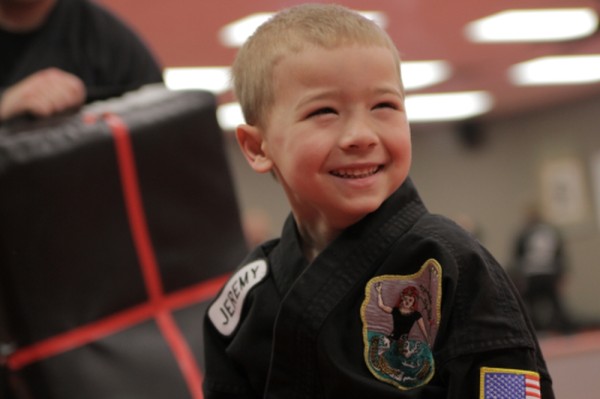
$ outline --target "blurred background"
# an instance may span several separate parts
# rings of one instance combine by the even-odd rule
[[[519,2],[466,0],[448,1],[418,0],[339,0],[342,4],[366,13],[389,32],[404,59],[402,71],[407,91],[407,112],[412,124],[414,161],[411,174],[429,210],[452,218],[471,230],[509,271],[515,267],[515,241],[525,221],[527,210],[535,205],[547,221],[557,226],[563,236],[567,270],[561,288],[566,310],[580,331],[593,331],[600,319],[600,304],[597,285],[600,275],[600,191],[600,34],[598,24],[600,0],[524,0]],[[166,85],[174,89],[205,88],[218,95],[220,124],[224,131],[241,211],[262,225],[261,236],[276,236],[289,210],[282,192],[269,175],[257,175],[246,165],[232,136],[232,127],[241,121],[226,75],[238,46],[270,13],[302,2],[290,0],[176,0],[165,2],[99,0],[130,24],[145,40],[164,67]],[[563,337],[548,336],[549,353],[559,356],[563,347],[578,347],[572,341],[549,341]],[[597,370],[598,356],[584,364],[582,370]],[[585,342],[598,347],[597,335]],[[530,11],[548,11],[539,15]]]
[[[473,227],[481,240],[504,266],[510,268],[513,261],[514,241],[524,221],[527,208],[536,203],[549,221],[559,226],[565,237],[569,272],[563,288],[569,310],[581,323],[594,324],[600,317],[600,303],[597,299],[597,282],[600,278],[600,268],[596,263],[600,253],[600,120],[600,35],[598,26],[599,0],[525,0],[513,5],[500,0],[439,2],[430,0],[345,0],[337,2],[365,13],[386,29],[397,44],[405,63],[402,70],[407,90],[407,107],[413,133],[414,158],[412,176],[431,211],[443,214]],[[176,0],[169,3],[113,0],[100,0],[103,4],[127,21],[146,41],[165,69],[165,82],[172,88],[206,88],[217,94],[220,105],[219,120],[229,143],[229,154],[242,211],[256,214],[268,209],[266,235],[277,235],[288,210],[282,191],[268,175],[257,175],[247,167],[232,137],[232,127],[241,121],[236,113],[227,73],[238,46],[269,13],[302,2],[289,0],[240,0],[212,1]],[[535,15],[530,11],[550,11],[545,14]]]

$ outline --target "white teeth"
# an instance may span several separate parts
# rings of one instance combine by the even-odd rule
[[[378,172],[380,168],[379,166],[374,166],[369,168],[357,169],[347,169],[335,170],[331,172],[331,174],[338,177],[351,179],[362,178],[368,177]]]

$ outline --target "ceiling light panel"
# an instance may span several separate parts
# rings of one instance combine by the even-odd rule
[[[596,31],[598,24],[598,16],[592,8],[565,8],[563,9],[539,9],[507,10],[469,23],[465,29],[465,34],[473,42],[517,42],[521,41],[530,42],[557,41],[571,40],[588,36]]]
[[[217,94],[221,94],[231,89],[230,67],[170,67],[163,70],[163,77],[166,85],[169,89],[176,90],[196,89],[207,90]],[[420,89],[434,85],[447,79],[451,73],[451,69],[448,63],[444,61],[407,61],[402,63],[401,70],[405,90],[413,90]]]
[[[236,102],[230,102],[232,103],[221,104],[217,109],[217,119],[220,126],[222,130],[227,131],[232,131],[236,129],[240,124],[244,124],[245,120],[241,108],[240,104]]]
[[[206,90],[218,95],[223,93],[231,89],[230,67],[173,67],[171,68],[165,68],[163,72],[163,78],[167,87],[172,90],[180,90],[193,89]]]
[[[491,95],[484,91],[470,91],[466,92],[461,92],[409,95],[406,99],[406,111],[409,122],[435,122],[460,120],[470,118],[484,113],[490,110],[493,104],[493,100]]]
[[[521,85],[542,85],[565,84],[580,84],[600,82],[600,54],[593,54],[591,55],[561,56],[552,56],[542,57],[514,65],[509,70],[509,75],[510,79],[514,84]]]
[[[445,61],[435,60],[433,61],[404,61],[401,65],[401,72],[404,89],[408,91],[413,90],[422,89],[442,82],[448,79],[451,74],[451,66]]]

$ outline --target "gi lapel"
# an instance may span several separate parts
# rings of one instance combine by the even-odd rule
[[[426,210],[408,179],[402,187],[385,202],[380,210],[366,217],[360,222],[350,228],[323,252],[315,260],[296,280],[282,301],[275,323],[271,363],[267,384],[266,397],[306,398],[315,397],[319,382],[316,365],[317,353],[317,336],[322,325],[332,310],[361,277],[371,274],[391,246]]]

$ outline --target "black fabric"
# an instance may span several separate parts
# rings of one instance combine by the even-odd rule
[[[28,123],[23,121],[0,128],[0,304],[6,319],[0,326],[0,343],[11,349],[1,360],[8,361],[19,351],[148,303],[149,299],[129,223],[112,134],[102,115],[108,113],[118,115],[128,127],[150,239],[155,253],[164,294],[175,295],[230,272],[245,255],[246,247],[240,224],[236,199],[215,113],[215,99],[211,94],[198,91],[172,92],[157,84],[112,100],[88,105],[78,114]],[[18,398],[87,398],[187,398],[190,392],[155,320],[147,316],[140,322],[89,344],[28,364],[21,369],[5,371]],[[202,365],[202,316],[207,298],[185,302],[169,310],[198,363]],[[88,123],[89,116],[95,116],[96,122]]]
[[[294,223],[291,217],[284,227],[280,241],[273,242],[254,252],[247,262],[257,259],[268,259],[269,275],[247,294],[238,327],[231,336],[222,336],[208,316],[205,325],[206,376],[204,386],[206,398],[336,398],[345,397],[479,399],[479,371],[482,366],[538,371],[541,375],[543,399],[553,399],[550,379],[533,330],[514,287],[501,268],[489,253],[453,222],[427,212],[409,179],[380,209],[348,229],[309,265],[302,257]],[[436,373],[426,385],[408,390],[401,390],[374,377],[365,364],[365,346],[361,313],[367,283],[376,276],[413,275],[430,259],[438,260],[442,270],[441,322],[433,349]],[[292,284],[287,283],[288,265],[296,276]],[[307,266],[298,273],[297,268],[303,263]],[[280,253],[281,249],[287,250],[286,257]]]
[[[38,31],[18,33],[10,32],[4,30],[0,27],[0,54],[10,54],[10,57],[7,56],[3,57],[3,61],[0,65],[0,87],[3,87],[23,54],[29,45],[36,37],[39,33]]]
[[[161,69],[146,45],[133,30],[112,13],[91,1],[85,0],[57,0],[57,4],[41,27],[35,31],[18,34],[0,30],[0,54],[4,54],[10,61],[3,61],[0,76],[0,92],[33,73],[49,67],[55,67],[74,74],[82,79],[87,89],[87,101],[106,99],[138,88],[145,84],[162,82]]]

